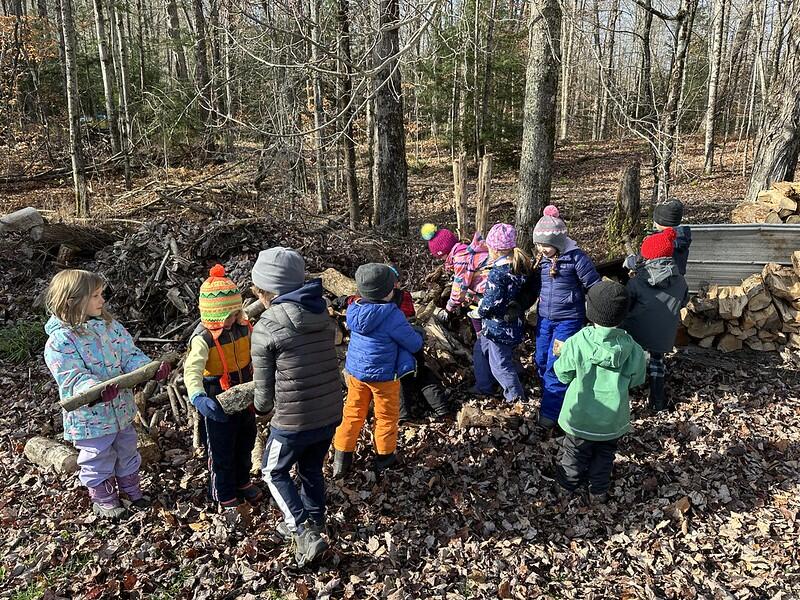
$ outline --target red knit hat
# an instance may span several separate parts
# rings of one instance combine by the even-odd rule
[[[660,232],[649,236],[643,241],[640,253],[645,260],[650,260],[660,258],[673,257],[674,245],[676,234],[674,228],[668,227]]]

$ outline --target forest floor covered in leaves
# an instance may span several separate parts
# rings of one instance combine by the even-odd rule
[[[75,477],[63,479],[29,464],[21,450],[30,435],[58,435],[61,420],[55,387],[38,351],[21,363],[0,359],[0,387],[5,407],[0,413],[0,596],[16,599],[141,597],[148,598],[791,598],[800,596],[800,462],[800,377],[795,356],[747,352],[726,355],[686,347],[670,358],[668,382],[675,409],[655,416],[646,409],[644,391],[634,393],[632,431],[620,446],[610,501],[604,506],[561,496],[552,482],[558,439],[540,440],[533,429],[538,393],[532,381],[532,405],[525,409],[521,427],[459,430],[454,423],[422,420],[400,428],[401,467],[378,480],[368,469],[369,446],[362,437],[354,476],[329,486],[329,553],[321,563],[299,571],[274,530],[279,512],[268,505],[250,512],[234,528],[205,502],[205,463],[192,452],[190,430],[165,420],[159,440],[163,459],[145,469],[144,485],[156,501],[153,509],[113,526],[91,517],[88,496]],[[302,206],[278,202],[278,188],[256,195],[243,183],[253,170],[241,163],[215,176],[213,191],[199,186],[177,196],[185,205],[171,203],[169,194],[227,168],[179,169],[135,181],[139,192],[125,196],[118,181],[95,181],[97,216],[118,219],[104,224],[129,241],[81,264],[108,273],[114,290],[110,307],[139,335],[156,338],[185,316],[158,296],[186,280],[196,287],[210,263],[222,259],[238,282],[245,284],[252,259],[261,247],[283,242],[302,249],[313,272],[331,265],[350,275],[360,260],[392,258],[398,262],[412,289],[433,266],[421,243],[405,240],[376,240],[333,221],[314,219]],[[558,151],[553,193],[576,238],[599,260],[604,258],[603,230],[614,197],[618,172],[641,149],[628,143],[570,144]],[[51,256],[0,256],[3,327],[43,343],[35,300],[55,270]],[[743,178],[729,171],[710,178],[691,176],[702,168],[701,145],[684,149],[684,166],[674,192],[687,203],[687,222],[724,222],[743,192]],[[452,225],[450,167],[428,163],[410,172],[412,221]],[[69,206],[70,185],[57,183],[4,193],[2,213],[30,204],[60,214]],[[516,173],[499,169],[495,178],[493,220],[512,218]],[[168,235],[178,240],[183,260],[172,262],[170,279],[145,285]],[[453,393],[459,401],[486,406],[465,395],[469,366],[464,364],[464,381]],[[533,349],[529,340],[522,348],[526,363]],[[142,344],[154,356],[161,349]]]

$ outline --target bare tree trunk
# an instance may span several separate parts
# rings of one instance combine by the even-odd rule
[[[694,18],[699,0],[682,0],[679,15],[678,27],[666,102],[661,115],[659,138],[659,178],[656,198],[657,202],[664,202],[668,199],[671,174],[671,170],[676,141],[676,134],[678,122],[679,105],[682,97],[686,60],[693,27]]]
[[[106,115],[109,126],[110,141],[113,154],[119,153],[120,147],[117,113],[114,104],[114,91],[112,78],[113,68],[109,52],[104,11],[102,0],[93,0],[101,73],[103,83],[105,99]]]
[[[764,108],[764,119],[757,138],[751,178],[747,195],[747,201],[755,201],[759,192],[769,187],[774,181],[793,180],[800,152],[800,2],[793,2],[792,13],[786,51],[783,62],[783,66],[767,96],[767,103]]]
[[[352,103],[352,65],[350,35],[349,0],[339,0],[338,12],[339,28],[339,58],[343,74],[341,82],[341,92],[340,104],[344,126],[343,135],[345,174],[351,228],[357,228],[361,219],[356,171],[356,157],[354,136]]]
[[[608,134],[609,91],[614,76],[613,72],[617,21],[619,14],[619,0],[613,0],[611,10],[609,16],[605,42],[605,65],[604,78],[601,93],[601,103],[599,133],[600,139],[605,139]]]
[[[311,81],[313,93],[314,117],[314,138],[316,157],[316,187],[317,209],[321,214],[329,211],[329,194],[326,176],[326,163],[323,126],[325,122],[320,75],[317,70],[312,70]],[[319,53],[320,37],[320,14],[321,0],[310,0],[311,41],[310,48],[311,62],[316,68],[320,63]]]
[[[480,0],[474,0],[473,63],[472,83],[473,93],[473,125],[474,129],[473,136],[474,151],[473,156],[477,164],[480,157],[481,124],[480,117],[479,76],[480,54],[480,45],[481,41],[479,24],[480,8]]]
[[[526,73],[526,85],[519,181],[519,197],[516,214],[516,224],[519,232],[518,245],[525,250],[531,250],[531,233],[541,214],[542,209],[550,201],[553,156],[555,140],[556,99],[558,87],[562,14],[558,0],[535,0],[531,3],[529,51]]]
[[[128,45],[125,33],[123,14],[116,3],[112,8],[116,29],[116,38],[118,46],[120,81],[120,115],[122,119],[120,127],[120,145],[123,156],[126,189],[131,190],[130,155],[131,127],[129,82],[128,73],[128,63],[129,59],[127,49]]]
[[[399,48],[399,0],[380,0],[379,31],[375,46],[376,71],[375,78],[375,122],[376,128],[374,176],[373,180],[375,204],[374,226],[381,230],[405,236],[408,229],[407,172],[401,79],[398,56]]]
[[[176,75],[179,81],[183,83],[188,82],[189,77],[186,57],[180,34],[180,24],[176,0],[167,0],[167,11],[169,23],[168,32],[171,41],[172,51],[175,57]]]
[[[572,70],[571,66],[572,60],[572,51],[574,38],[576,15],[575,4],[576,0],[570,1],[566,0],[564,4],[567,11],[568,23],[568,27],[564,27],[562,31],[562,42],[564,45],[562,56],[560,79],[561,85],[560,92],[560,107],[558,140],[563,141],[567,139],[569,131],[569,115],[570,111]]]
[[[80,125],[80,117],[79,94],[77,82],[77,63],[76,54],[75,31],[71,0],[60,0],[60,11],[64,44],[64,58],[66,78],[66,91],[70,138],[70,150],[76,206],[76,215],[80,217],[88,217],[90,213],[90,205],[84,173],[84,161],[81,144],[82,140]]]
[[[210,76],[207,52],[206,21],[202,0],[193,0],[193,4],[195,20],[195,50],[196,66],[195,81],[198,97],[197,103],[199,119],[204,126],[202,150],[206,153],[213,148],[213,142],[211,138],[211,124],[210,119],[211,111],[210,88]]]
[[[497,0],[492,0],[490,11],[488,16],[485,54],[486,58],[481,105],[481,115],[480,119],[481,127],[481,131],[483,132],[488,119],[489,99],[493,78],[493,55],[494,33],[497,5]]]
[[[713,39],[711,47],[709,83],[707,108],[705,118],[705,152],[704,173],[708,175],[712,173],[714,158],[714,141],[717,110],[717,97],[724,31],[725,0],[714,0],[713,23]]]

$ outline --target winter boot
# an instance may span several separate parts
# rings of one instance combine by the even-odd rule
[[[379,474],[386,470],[391,468],[398,463],[397,455],[394,452],[389,454],[383,455],[377,454],[375,461],[375,471]]]
[[[325,523],[319,523],[310,517],[302,524],[304,529],[311,529],[321,534],[325,529]],[[276,527],[276,531],[282,538],[287,539],[291,538],[292,533],[285,521],[280,521]]]
[[[302,533],[293,533],[293,540],[295,544],[295,558],[299,567],[302,567],[312,562],[322,555],[327,550],[328,546],[327,542],[321,537],[319,531],[311,527],[303,528]]]
[[[347,476],[352,466],[353,458],[353,452],[348,452],[337,450],[335,450],[333,469],[333,477],[336,479],[341,479]]]
[[[432,384],[422,387],[421,394],[431,409],[435,417],[440,418],[446,417],[451,411],[445,390],[439,384]]]
[[[245,485],[237,490],[237,496],[240,500],[248,502],[250,505],[255,506],[259,504],[264,497],[264,493],[262,489],[252,482],[249,482]]]
[[[140,485],[140,475],[138,471],[125,476],[117,477],[117,484],[120,492],[128,496],[131,502],[131,510],[142,511],[148,509],[151,505],[151,500],[142,493]]]
[[[114,478],[109,478],[96,487],[89,487],[89,494],[93,503],[92,510],[96,516],[114,521],[119,519],[125,515],[126,511],[121,505],[115,485]]]
[[[666,406],[665,377],[650,377],[650,391],[649,400],[650,406],[654,411],[659,412],[665,410]]]

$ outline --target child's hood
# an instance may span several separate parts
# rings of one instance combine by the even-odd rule
[[[273,301],[263,316],[276,322],[283,326],[299,331],[315,331],[327,328],[330,324],[330,319],[326,311],[326,305],[322,295],[321,280],[317,279],[309,282],[297,290],[278,297]]]
[[[350,330],[360,334],[367,335],[378,328],[396,311],[401,310],[393,303],[372,303],[366,302],[362,299],[359,299],[349,305],[347,310],[346,317],[347,324]]]
[[[638,276],[645,277],[647,284],[653,287],[668,287],[670,278],[679,274],[677,267],[672,257],[665,257],[646,261],[640,265]]]
[[[66,323],[54,316],[51,316],[45,324],[45,331],[48,335],[52,335],[55,333],[60,331],[67,332],[73,331],[73,328]],[[84,325],[85,328],[96,332],[97,325],[105,325],[105,321],[102,319],[91,318]]]
[[[587,336],[591,350],[588,358],[591,363],[605,368],[616,370],[622,366],[631,354],[632,348],[631,344],[627,342],[628,334],[621,329],[595,326],[587,327]]]

